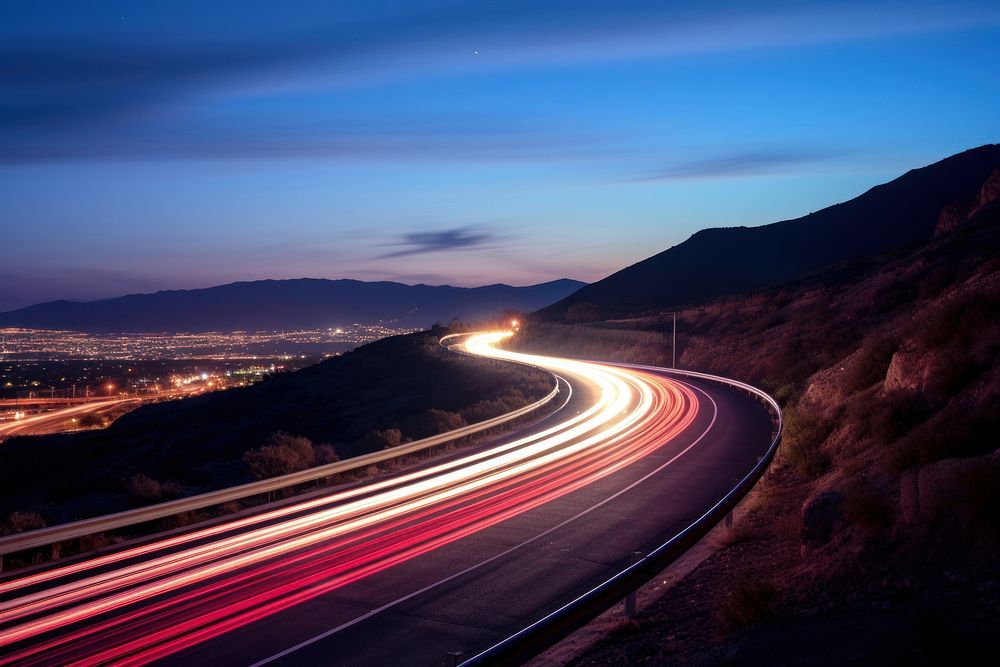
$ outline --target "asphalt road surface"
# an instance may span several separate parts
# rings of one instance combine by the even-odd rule
[[[647,551],[688,525],[733,486],[767,449],[771,438],[771,418],[759,403],[718,385],[670,378],[667,373],[508,352],[493,347],[505,334],[471,336],[462,343],[470,353],[513,359],[547,368],[561,377],[565,403],[556,413],[491,445],[366,484],[82,561],[0,582],[0,664],[132,664],[441,665],[447,651],[474,653],[513,633],[623,568],[633,551]]]
[[[0,423],[0,440],[17,435],[30,435],[46,433],[65,429],[71,419],[108,409],[121,404],[137,402],[141,399],[127,398],[125,399],[112,399],[93,401],[70,407],[26,416],[16,421]]]

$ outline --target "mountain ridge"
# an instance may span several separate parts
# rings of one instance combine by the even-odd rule
[[[427,327],[441,320],[489,317],[505,309],[532,311],[565,297],[585,283],[565,278],[519,288],[499,283],[472,288],[379,281],[369,282],[350,279],[296,278],[241,281],[203,288],[168,290],[87,301],[55,300],[0,313],[0,327],[18,327],[73,330],[95,333],[122,332],[189,332],[250,330],[254,331],[326,327],[358,323],[371,324],[391,322],[400,326]]]
[[[972,199],[1000,163],[1000,144],[989,144],[961,152],[926,166],[910,170],[892,181],[873,186],[857,197],[796,218],[754,227],[741,226],[705,228],[684,241],[586,286],[562,300],[538,312],[544,319],[589,320],[659,308],[679,307],[723,296],[736,295],[782,284],[841,261],[878,254],[932,238],[943,210],[950,205]]]

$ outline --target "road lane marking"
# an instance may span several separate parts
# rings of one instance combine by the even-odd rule
[[[643,483],[669,466],[687,453],[704,439],[715,425],[718,415],[718,406],[714,399],[701,388],[671,377],[671,380],[687,386],[704,395],[713,405],[713,415],[706,429],[691,443],[684,449],[656,468],[639,479],[590,507],[536,535],[491,557],[379,607],[353,619],[254,663],[249,667],[259,667],[273,662],[371,618],[387,610],[485,566],[522,548],[583,517]]]

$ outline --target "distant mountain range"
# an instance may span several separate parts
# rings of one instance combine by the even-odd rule
[[[0,313],[0,327],[16,327],[69,330],[97,333],[112,332],[153,332],[256,331],[322,328],[360,323],[371,324],[382,322],[390,326],[424,328],[440,321],[447,323],[453,318],[474,319],[490,317],[506,309],[533,311],[564,298],[586,284],[575,280],[563,279],[525,287],[497,284],[474,288],[402,284],[394,282],[368,282],[348,280],[303,279],[239,282],[202,289],[164,291],[85,302],[60,300]]]
[[[795,219],[757,227],[712,228],[697,232],[684,242],[581,289],[538,313],[546,319],[594,320],[650,310],[679,307],[723,296],[736,295],[792,281],[834,263],[883,252],[931,239],[939,225],[944,229],[957,210],[973,203],[987,178],[1000,166],[1000,145],[992,144],[966,151],[923,168],[915,169],[890,182],[873,188],[855,199]]]

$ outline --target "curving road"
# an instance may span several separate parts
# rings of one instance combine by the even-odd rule
[[[746,473],[770,444],[771,418],[758,403],[717,385],[670,378],[665,372],[509,352],[495,347],[508,333],[469,335],[460,345],[469,353],[534,364],[558,374],[566,400],[556,413],[491,445],[361,486],[44,571],[0,582],[0,664],[286,664],[442,664],[445,651],[475,651],[507,636],[618,570],[633,551],[649,549],[690,523]]]
[[[141,401],[139,398],[116,398],[92,401],[69,407],[27,416],[12,422],[0,423],[0,440],[17,435],[37,435],[65,429],[68,421],[73,418],[78,418],[88,414],[99,412],[118,405]]]

